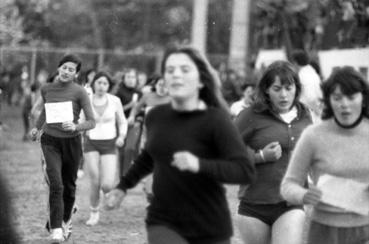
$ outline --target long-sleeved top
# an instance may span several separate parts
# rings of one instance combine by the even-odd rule
[[[62,127],[62,123],[51,123],[49,124],[45,123],[46,117],[45,110],[45,106],[43,109],[36,123],[36,129],[43,129],[45,133],[55,137],[59,137],[64,138],[73,137],[79,134],[80,131],[88,130],[95,127],[95,123],[91,106],[90,100],[84,88],[79,85],[72,82],[62,82],[56,81],[53,83],[49,83],[41,88],[41,96],[44,104],[49,103],[68,102],[72,102],[73,114],[73,121],[76,125],[76,131],[65,131]],[[86,121],[78,124],[78,121],[82,109],[86,117]]]
[[[123,81],[119,86],[119,87],[115,95],[120,99],[124,109],[124,111],[126,118],[129,117],[132,107],[134,106],[140,95],[138,91],[134,88],[130,88],[125,85]]]
[[[303,183],[309,173],[315,185],[316,185],[321,175],[328,174],[361,182],[369,185],[369,119],[363,118],[362,122],[356,127],[349,129],[343,128],[337,125],[333,118],[308,127],[303,133],[294,151],[287,171],[281,186],[281,193],[286,200],[292,203],[303,204],[303,198],[307,190],[303,185]],[[351,227],[365,225],[369,225],[369,216],[364,216],[348,212],[344,210],[322,203],[320,203],[313,208],[312,219],[317,222],[331,226],[344,227]]]
[[[92,107],[94,118],[96,123],[96,127],[86,132],[88,136],[91,140],[103,140],[114,139],[117,135],[117,124],[118,126],[120,134],[125,136],[127,132],[127,127],[128,127],[126,118],[123,111],[123,107],[119,98],[114,95],[107,94],[107,104],[102,114],[100,114],[95,110],[93,104]]]
[[[263,149],[268,144],[272,142],[279,142],[282,149],[282,156],[277,160],[272,162],[256,163],[257,180],[249,186],[240,186],[239,196],[243,201],[256,204],[271,204],[284,201],[280,194],[280,184],[284,175],[293,149],[301,133],[311,122],[311,117],[309,112],[301,103],[296,103],[297,113],[297,117],[288,124],[277,114],[266,107],[259,104],[255,104],[251,107],[244,110],[240,113],[235,122],[241,134],[244,143],[250,148],[255,151]]]
[[[228,238],[232,235],[232,224],[224,189],[221,183],[250,183],[254,178],[254,167],[247,154],[244,146],[237,130],[232,123],[230,116],[218,108],[209,107],[205,110],[183,111],[174,110],[170,104],[158,105],[149,111],[145,121],[147,129],[147,141],[143,150],[125,176],[121,178],[118,188],[125,190],[133,187],[145,176],[153,171],[153,189],[154,197],[149,207],[146,221],[147,225],[159,224],[166,225],[177,231],[186,238],[203,244],[216,240],[222,240]],[[199,158],[199,173],[194,173],[181,171],[171,165],[174,153],[187,150]]]

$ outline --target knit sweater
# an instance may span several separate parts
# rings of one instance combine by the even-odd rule
[[[43,129],[45,133],[55,137],[68,138],[78,135],[80,131],[91,129],[95,127],[95,123],[91,106],[90,100],[84,88],[81,86],[73,82],[66,82],[55,81],[57,82],[47,84],[41,88],[41,93],[42,99],[44,104],[49,103],[54,103],[71,101],[73,108],[73,122],[77,125],[75,131],[66,131],[62,128],[62,124],[58,123],[46,124],[45,122],[46,116],[45,111],[44,107],[36,123],[36,127],[39,129]],[[86,119],[83,123],[78,124],[78,122],[81,110],[85,113]]]
[[[126,175],[122,177],[118,187],[124,190],[134,187],[143,177],[153,171],[153,189],[154,197],[149,207],[146,221],[149,226],[157,224],[169,226],[175,230],[187,239],[197,243],[211,243],[217,240],[223,240],[232,236],[232,224],[224,189],[221,183],[240,183],[249,184],[254,178],[254,169],[246,154],[246,149],[240,137],[229,116],[219,109],[210,107],[205,110],[185,111],[175,111],[170,104],[155,106],[148,114],[145,122],[147,129],[147,141],[144,149]],[[197,174],[186,171],[181,171],[171,165],[173,154],[180,151],[188,151],[199,157],[200,170]]]
[[[362,122],[356,127],[349,129],[345,129],[337,125],[333,119],[327,120],[319,124],[315,124],[307,128],[303,133],[295,148],[287,171],[281,186],[281,194],[287,201],[297,204],[302,204],[304,195],[308,190],[302,186],[309,172],[315,186],[320,176],[324,174],[328,174],[344,178],[355,180],[369,185],[369,119],[363,118]],[[320,202],[313,208],[312,219],[317,222],[331,226],[342,227],[351,227],[369,224],[369,216],[358,215]]]

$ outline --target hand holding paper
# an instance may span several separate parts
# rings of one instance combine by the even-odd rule
[[[71,121],[66,121],[68,122],[63,122],[62,124],[62,128],[67,131],[75,131],[76,129],[76,125]]]
[[[324,175],[320,177],[317,186],[322,192],[322,196],[321,201],[328,204],[344,209],[348,211],[363,215],[369,215],[369,198],[368,185],[360,182],[349,179],[338,177],[331,175]]]
[[[54,123],[61,123],[69,121],[73,121],[73,108],[71,100],[66,102],[49,103],[45,103],[46,122],[47,124]]]
[[[322,195],[322,191],[315,186],[314,185],[310,185],[308,190],[305,194],[303,198],[303,203],[306,204],[316,205],[317,204],[321,201]]]

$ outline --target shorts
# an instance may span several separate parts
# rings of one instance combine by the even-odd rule
[[[299,209],[303,210],[303,206],[301,205],[290,205],[285,201],[273,204],[254,204],[242,201],[241,201],[238,208],[238,214],[244,216],[256,218],[260,220],[266,224],[270,226],[272,226],[275,221],[282,215],[287,212],[294,209]]]
[[[92,140],[87,137],[85,137],[84,144],[84,153],[96,151],[101,155],[112,154],[116,154],[116,144],[115,146],[116,139],[100,140]]]

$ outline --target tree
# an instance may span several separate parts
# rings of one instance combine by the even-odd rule
[[[260,30],[264,33],[258,35],[265,39],[268,47],[274,46],[274,48],[278,47],[284,47],[288,57],[291,53],[292,49],[297,48],[304,48],[304,37],[308,32],[309,20],[306,16],[307,11],[309,8],[312,1],[300,0],[264,0],[256,2],[256,9],[259,19],[265,16],[266,21],[265,26]]]
[[[0,45],[15,45],[19,43],[23,40],[25,34],[22,27],[23,20],[19,13],[19,10],[14,0],[10,0],[0,2]]]

